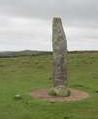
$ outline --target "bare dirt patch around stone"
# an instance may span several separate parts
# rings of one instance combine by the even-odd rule
[[[49,92],[48,94],[49,90],[45,89],[35,89],[37,90],[33,90],[32,94],[33,98],[37,99],[41,99],[51,101],[55,102],[53,101],[61,101],[59,102],[68,101],[77,101],[88,98],[89,96],[90,95],[86,92],[76,89],[69,89],[71,93],[70,96],[66,97],[53,96],[49,95]]]

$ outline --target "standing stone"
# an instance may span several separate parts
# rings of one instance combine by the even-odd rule
[[[53,18],[53,29],[52,29],[53,31],[52,36],[53,52],[53,69],[54,67],[53,72],[53,82],[54,86],[51,91],[52,96],[53,95],[62,96],[66,96],[70,95],[68,93],[69,91],[67,89],[67,83],[68,85],[67,76],[67,42],[65,34],[63,28],[61,18],[55,18],[57,17]]]

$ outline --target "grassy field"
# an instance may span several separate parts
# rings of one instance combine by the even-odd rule
[[[69,77],[69,87],[79,89],[85,91],[86,91],[90,94],[90,98],[83,100],[75,102],[58,102],[52,103],[48,101],[39,100],[33,99],[30,95],[33,89],[40,88],[51,88],[52,86],[52,55],[27,56],[23,57],[7,58],[0,58],[0,119],[98,119],[98,53],[96,52],[94,53],[73,53],[68,55],[68,65],[69,73],[68,71]],[[15,100],[15,95],[18,95],[16,94],[20,94],[22,98],[20,100],[16,99]]]

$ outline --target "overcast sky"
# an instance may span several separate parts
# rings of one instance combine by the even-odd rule
[[[52,19],[54,16],[61,17],[66,35],[68,44],[68,50],[98,50],[98,0],[0,0],[0,51],[11,50],[23,50],[27,49],[36,50],[52,50]]]

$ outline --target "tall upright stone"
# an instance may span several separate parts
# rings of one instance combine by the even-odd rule
[[[67,42],[66,38],[62,24],[61,18],[56,17],[54,18],[53,19],[53,24],[52,29],[53,27],[52,36],[53,52],[53,90],[52,88],[51,93],[53,93],[53,95],[64,96],[68,96],[68,92],[69,92],[67,88],[68,83],[67,74]]]

